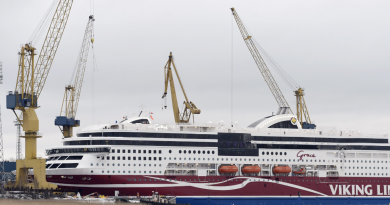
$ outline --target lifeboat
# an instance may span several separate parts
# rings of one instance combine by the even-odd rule
[[[229,166],[222,166],[217,170],[221,173],[234,173],[238,172],[238,169],[236,165],[233,165]]]
[[[253,166],[244,166],[242,169],[242,173],[246,174],[250,174],[257,173],[261,172],[261,168],[257,165]]]
[[[294,174],[306,174],[306,171],[304,167],[303,167],[298,171],[293,171]]]
[[[286,174],[291,172],[291,168],[288,166],[278,166],[273,168],[273,173],[276,174]]]

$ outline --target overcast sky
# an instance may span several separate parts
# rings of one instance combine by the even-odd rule
[[[95,52],[98,68],[94,73],[94,86],[92,86],[92,59],[88,61],[77,117],[81,122],[81,128],[91,125],[93,118],[92,105],[95,104],[95,123],[111,123],[139,112],[142,103],[152,112],[156,123],[174,123],[170,94],[167,109],[162,112],[163,68],[171,51],[174,55],[176,64],[188,96],[203,112],[194,118],[197,123],[225,121],[226,125],[231,123],[231,54],[233,46],[233,121],[237,121],[240,126],[245,126],[276,111],[277,104],[263,79],[241,37],[236,23],[232,22],[231,7],[235,7],[250,33],[273,58],[306,92],[305,98],[311,118],[319,126],[334,126],[340,129],[358,130],[371,134],[388,134],[390,130],[390,94],[390,36],[390,1],[258,1],[111,1],[95,1],[94,11],[95,19]],[[0,0],[0,60],[3,64],[4,80],[0,97],[5,158],[15,157],[16,137],[15,117],[12,111],[6,109],[6,93],[15,89],[18,66],[17,62],[20,45],[26,43],[52,2],[51,0],[16,0],[12,1]],[[65,86],[70,80],[77,58],[90,11],[90,1],[75,1],[61,42],[45,86],[39,100],[38,117],[43,138],[38,140],[38,154],[43,157],[44,149],[62,144],[60,131],[54,124],[55,117],[59,115]],[[289,103],[295,112],[295,99],[292,91],[272,69],[270,69]],[[185,98],[178,93],[179,106]],[[94,87],[95,93],[94,104],[91,92]],[[41,41],[36,47],[40,51],[42,45]]]

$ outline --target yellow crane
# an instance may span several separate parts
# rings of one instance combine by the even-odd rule
[[[55,125],[59,126],[62,133],[65,138],[72,137],[73,135],[73,127],[80,127],[80,120],[76,120],[76,115],[82,87],[85,70],[89,52],[90,45],[94,42],[93,35],[94,16],[90,14],[88,21],[85,31],[80,53],[77,62],[75,70],[75,76],[71,76],[74,77],[72,85],[66,86],[61,109],[60,116],[57,116],[55,120]],[[64,116],[61,116],[63,113],[64,110]]]
[[[60,0],[56,8],[40,53],[36,62],[35,61],[36,50],[31,43],[23,45],[19,54],[19,67],[15,90],[7,95],[7,109],[11,109],[15,114],[25,133],[25,136],[19,136],[25,138],[25,160],[16,160],[16,186],[22,187],[27,186],[38,188],[50,188],[56,186],[46,181],[46,159],[37,159],[37,139],[42,137],[39,132],[39,121],[35,109],[39,108],[38,103],[38,99],[42,91],[53,61],[60,42],[67,22],[72,5],[73,0]],[[34,173],[34,184],[28,184],[27,180],[28,169],[33,169]],[[21,118],[16,114],[15,110],[21,110]]]
[[[172,103],[175,121],[177,123],[188,123],[192,114],[200,114],[201,110],[197,108],[193,102],[189,101],[186,94],[178,73],[175,65],[173,60],[172,51],[169,56],[169,58],[164,68],[165,89],[162,97],[163,99],[167,97],[168,84],[170,84],[170,88],[172,97]],[[173,66],[174,69],[177,77],[185,98],[185,100],[183,103],[185,107],[184,108],[183,113],[180,113],[177,100],[173,77],[171,66]],[[167,107],[165,104],[165,108]]]
[[[242,37],[250,52],[256,64],[262,75],[278,104],[280,108],[285,110],[289,110],[292,114],[293,112],[276,82],[267,66],[251,36],[247,31],[243,23],[234,8],[231,8],[232,13],[239,29]],[[298,120],[303,128],[314,129],[315,125],[311,124],[311,122],[307,107],[304,98],[304,90],[299,87],[298,90],[294,91],[296,97],[297,115]],[[306,122],[302,119],[305,118]]]

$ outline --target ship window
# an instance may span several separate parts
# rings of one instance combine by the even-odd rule
[[[198,154],[201,154],[201,152],[202,151],[198,150]]]
[[[112,149],[112,153],[115,153],[115,149]]]
[[[128,160],[131,160],[131,157],[128,157]]]
[[[78,164],[79,163],[65,163],[61,164],[58,168],[77,168]],[[55,165],[54,163],[53,167]]]
[[[180,155],[182,151],[180,149],[179,151]]]
[[[267,152],[267,155],[269,155],[269,152]]]
[[[128,153],[131,153],[131,150],[129,148]]]
[[[186,154],[186,150],[182,151],[185,153],[183,154]]]
[[[150,158],[149,156],[149,160],[152,160],[151,156]]]
[[[126,149],[125,151],[123,148],[122,153],[126,153]]]
[[[143,153],[146,154],[146,150],[143,150]]]
[[[117,153],[120,153],[120,150],[118,148]]]
[[[136,150],[134,148],[133,153],[136,153]]]
[[[273,152],[271,152],[271,155],[273,155]]]
[[[284,155],[287,155],[287,152],[284,152]]]
[[[123,155],[122,160],[126,160],[126,159]]]
[[[205,153],[204,149],[202,153],[205,154]]]
[[[212,155],[213,154],[216,152],[212,151]]]
[[[83,157],[84,156],[70,156],[65,160],[81,160]],[[101,158],[104,159],[104,157]],[[107,157],[108,159],[110,158],[108,157]]]
[[[138,150],[138,153],[141,153],[141,150]]]
[[[145,156],[143,160],[147,160]]]
[[[278,155],[278,152],[275,152],[275,155]]]
[[[207,154],[210,154],[210,151],[207,151]]]
[[[117,160],[120,160],[120,157],[118,155]]]
[[[154,157],[154,160],[157,160],[157,157]]]
[[[64,160],[69,156],[62,156],[57,160]]]
[[[110,157],[113,159],[111,160],[115,160],[115,157],[114,156]]]
[[[138,157],[138,160],[142,160],[142,158],[140,157]]]
[[[262,154],[263,155],[266,153],[263,151]]]

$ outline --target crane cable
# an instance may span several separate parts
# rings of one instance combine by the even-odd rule
[[[300,87],[298,83],[296,83],[278,63],[268,54],[262,46],[258,43],[254,37],[250,35],[252,40],[262,53],[265,58],[269,63],[267,65],[273,68],[276,72],[289,87],[294,91]],[[242,23],[248,32],[248,34],[251,34],[252,33],[248,27],[244,25],[246,24],[241,20]]]
[[[253,41],[264,55],[270,64],[278,74],[288,86],[290,86],[291,89],[294,90],[299,88],[299,86],[287,73],[276,61],[272,58],[258,42],[252,37]]]
[[[98,71],[97,61],[96,58],[94,48],[94,28],[93,26],[92,36],[92,40],[91,38],[92,43],[92,47],[93,63],[92,76],[91,80],[92,86],[91,85],[92,92],[91,90],[92,100],[92,124],[94,124],[95,116],[95,85],[94,80],[95,82],[94,76],[95,78],[94,73]]]
[[[47,31],[47,27],[50,25],[52,17],[53,16],[55,11],[56,5],[58,5],[59,0],[53,0],[52,4],[51,5],[48,9],[35,29],[27,41],[29,44],[30,42],[32,46],[35,46],[37,42],[41,39],[42,35]]]

